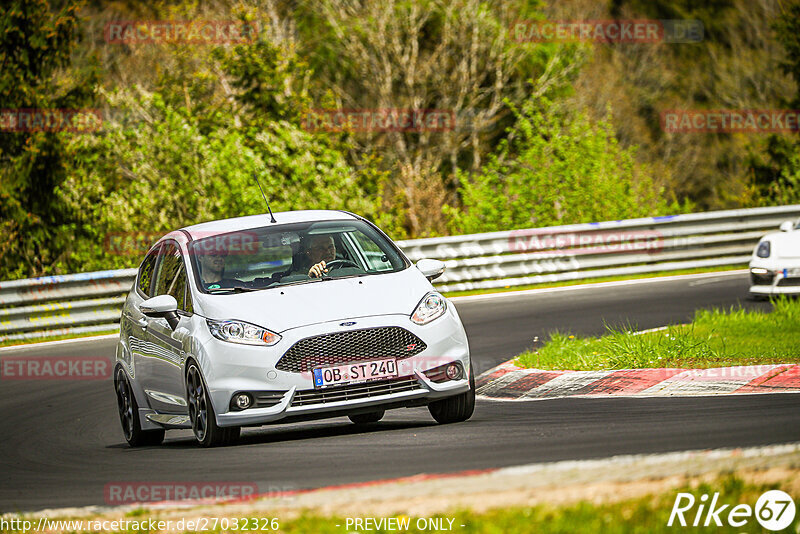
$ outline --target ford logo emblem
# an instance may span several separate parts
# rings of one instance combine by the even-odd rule
[[[347,326],[351,326],[356,324],[356,322],[352,321],[348,322],[346,322],[340,323],[340,326],[347,327]]]

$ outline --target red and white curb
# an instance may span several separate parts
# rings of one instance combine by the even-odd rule
[[[629,396],[696,396],[726,394],[800,392],[800,364],[741,366],[705,369],[634,369],[603,371],[552,371],[517,367],[511,360],[482,374],[476,381],[476,394],[486,398],[510,400],[525,400],[568,397]]]

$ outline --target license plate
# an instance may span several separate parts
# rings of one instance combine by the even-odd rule
[[[792,268],[790,269],[785,269],[785,277],[800,277],[800,268]]]
[[[316,388],[321,388],[330,386],[365,382],[380,379],[397,377],[398,373],[395,359],[384,359],[343,365],[318,368],[313,369],[314,384]]]

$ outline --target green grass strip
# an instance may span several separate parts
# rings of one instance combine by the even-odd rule
[[[119,333],[119,329],[111,329],[113,330],[99,331],[88,333],[76,333],[45,336],[30,339],[16,340],[6,340],[0,341],[0,347],[5,347],[27,345],[41,343],[51,341],[58,341],[62,340],[84,338],[89,339],[93,337]]]
[[[773,312],[767,313],[757,310],[733,309],[698,310],[689,325],[673,325],[664,330],[637,335],[630,329],[618,329],[607,326],[607,333],[600,337],[580,337],[556,331],[540,349],[520,354],[514,362],[521,367],[554,370],[605,370],[651,368],[707,368],[740,365],[752,365],[800,362],[800,300],[787,298],[773,300]]]

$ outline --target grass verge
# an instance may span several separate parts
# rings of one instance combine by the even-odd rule
[[[747,268],[747,264],[724,266],[709,268],[703,268],[687,269],[630,275],[613,276],[590,278],[578,280],[569,280],[565,281],[515,286],[507,286],[500,288],[447,292],[443,294],[449,298],[464,296],[511,292],[527,290],[580,285],[603,282],[621,281],[664,277],[691,274],[696,274],[731,271]]]
[[[670,326],[666,329],[650,333],[636,334],[630,330],[607,327],[607,333],[600,337],[584,338],[557,332],[538,350],[523,353],[515,359],[518,366],[541,369],[598,370],[649,368],[705,368],[741,365],[788,363],[800,361],[800,299],[779,298],[773,301],[773,311],[769,313],[739,309],[697,311],[691,324]]]
[[[684,530],[676,517],[672,526],[668,526],[670,515],[678,493],[691,493],[696,499],[695,506],[683,515],[691,532],[755,532],[763,530],[755,517],[746,518],[746,524],[737,528],[727,524],[728,513],[734,506],[745,504],[754,509],[760,495],[769,490],[779,489],[777,485],[756,485],[747,483],[733,474],[710,483],[705,483],[695,487],[686,486],[675,490],[611,504],[596,505],[586,501],[566,506],[541,506],[498,509],[483,513],[464,511],[434,516],[448,527],[448,520],[452,520],[452,532],[497,534],[506,533],[570,533],[574,534],[621,533],[673,533]],[[323,518],[311,515],[301,517],[280,527],[282,531],[291,533],[310,532],[329,534],[347,532],[345,518]],[[703,528],[708,506],[703,507],[698,529],[691,527],[697,513],[701,495],[713,496],[717,491],[719,495],[716,507],[728,505],[719,516],[722,527],[715,525],[712,518],[709,527]],[[420,518],[410,517],[408,530],[400,530],[412,533],[428,532],[432,529],[417,529],[416,521]],[[784,531],[793,533],[799,521],[797,517]],[[796,503],[799,496],[791,495]],[[350,532],[356,531],[351,527]]]
[[[82,338],[88,338],[110,334],[118,334],[120,330],[116,329],[111,330],[86,333],[79,333],[50,336],[40,337],[42,338],[19,340],[8,340],[0,341],[0,348],[5,347],[26,345],[51,341]]]
[[[525,506],[495,509],[480,513],[466,510],[457,510],[424,518],[400,515],[393,516],[393,528],[377,528],[374,523],[368,528],[355,528],[352,518],[323,516],[309,510],[290,519],[275,518],[275,524],[268,520],[275,516],[262,516],[263,512],[251,515],[247,522],[267,526],[262,532],[340,534],[344,532],[383,532],[400,531],[414,533],[446,530],[468,534],[477,533],[493,534],[510,533],[631,533],[672,533],[685,530],[675,517],[672,527],[668,525],[678,493],[690,493],[695,499],[694,506],[684,512],[683,517],[691,532],[747,532],[764,531],[755,516],[741,518],[746,522],[738,527],[730,526],[728,515],[736,505],[746,505],[755,513],[759,497],[767,491],[777,489],[788,492],[796,503],[799,496],[792,484],[750,482],[733,473],[703,482],[688,482],[674,489],[616,502],[597,504],[587,501],[558,505]],[[715,509],[726,506],[718,516],[721,527],[710,518],[708,527],[702,526],[706,520],[710,501],[715,493],[719,494]],[[782,532],[796,532],[800,519],[796,518]],[[149,514],[128,514],[130,518],[145,520]],[[691,528],[700,510],[699,528]],[[704,506],[700,506],[702,494],[709,496]],[[376,522],[387,517],[371,517]],[[397,528],[398,520],[406,528]],[[22,532],[16,529],[2,532]],[[233,525],[232,518],[225,525]],[[222,531],[217,528],[209,531],[216,532]],[[682,505],[689,501],[685,496]],[[770,503],[772,509],[778,505]]]

